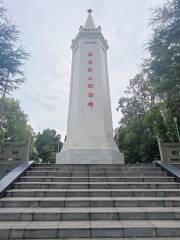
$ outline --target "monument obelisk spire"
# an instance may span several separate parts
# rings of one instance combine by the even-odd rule
[[[67,137],[62,149],[61,152],[56,155],[56,163],[73,164],[103,164],[124,163],[124,157],[122,153],[120,153],[113,139],[112,119],[110,98],[109,81],[107,63],[107,53],[108,45],[101,32],[101,27],[95,27],[95,26],[92,16],[92,10],[88,8],[88,16],[84,27],[80,26],[78,34],[72,42],[72,60],[71,77],[69,101],[68,121],[67,130]]]

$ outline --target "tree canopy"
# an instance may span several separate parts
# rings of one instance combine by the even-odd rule
[[[124,150],[126,162],[150,162],[157,158],[159,154],[157,142],[157,136],[167,141],[177,141],[177,135],[173,118],[177,116],[179,124],[180,114],[180,0],[172,0],[166,2],[161,6],[155,8],[152,13],[152,17],[150,20],[150,25],[152,29],[152,35],[147,44],[147,49],[151,55],[148,59],[144,59],[139,73],[132,79],[131,79],[124,96],[119,99],[118,110],[121,110],[123,116],[120,122],[120,126],[115,130],[115,139],[122,152]]]
[[[24,82],[24,73],[22,69],[22,67],[29,56],[29,55],[20,44],[19,39],[20,41],[20,32],[17,27],[17,26],[12,23],[11,22],[8,17],[7,11],[4,7],[0,6],[0,93],[3,94],[4,90],[8,93],[9,93],[15,89],[22,83]]]
[[[59,135],[57,135],[55,130],[50,129],[46,129],[41,133],[35,134],[32,128],[29,124],[27,115],[22,110],[18,101],[5,95],[10,94],[14,89],[16,89],[24,82],[25,78],[23,68],[25,62],[30,56],[20,44],[20,37],[21,33],[18,29],[18,27],[11,22],[8,16],[7,10],[0,4],[0,143],[10,141],[18,143],[26,141],[31,139],[30,158],[36,160],[40,160],[44,162],[55,162],[55,152],[61,149],[62,145],[59,138]]]
[[[44,129],[41,134],[40,132],[39,132],[36,137],[35,143],[35,147],[37,151],[38,157],[41,161],[42,162],[48,163],[52,163],[55,162],[56,155],[54,154],[60,150],[62,146],[62,142],[60,142],[59,136],[54,129]],[[58,148],[59,145],[59,149]]]
[[[4,117],[3,122],[1,126],[0,133],[0,142],[11,141],[17,142],[21,142],[27,140],[28,140],[29,137],[33,135],[33,131],[31,127],[28,123],[28,118],[26,114],[23,111],[20,106],[20,103],[16,100],[12,98],[5,98],[4,101]],[[0,100],[0,105],[1,103],[1,98]]]

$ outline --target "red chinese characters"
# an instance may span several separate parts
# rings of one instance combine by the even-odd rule
[[[94,64],[93,63],[92,60],[89,60],[88,63],[90,65]]]
[[[88,84],[88,88],[94,88],[94,84],[93,83],[89,83],[91,84]]]
[[[88,57],[92,57],[93,55],[93,53],[92,52],[88,52]]]
[[[93,52],[88,52],[88,59],[87,64],[88,62],[88,66],[87,70],[88,74],[90,73],[92,74],[88,76],[88,81],[90,81],[92,82],[87,84],[87,88],[90,89],[94,89],[95,87],[93,81],[94,80],[93,73]],[[94,106],[94,100],[93,102],[94,92],[91,90],[91,91],[89,90],[88,92],[88,96],[89,100],[88,101],[87,106],[92,110]]]
[[[91,111],[94,105],[94,102],[90,101],[90,103],[89,101],[87,105],[91,108]]]
[[[94,93],[90,92],[88,94],[89,99],[90,97],[91,99],[94,95]]]

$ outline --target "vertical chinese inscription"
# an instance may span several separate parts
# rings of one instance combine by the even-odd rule
[[[87,54],[88,59],[87,62],[87,66],[88,64],[87,68],[88,78],[87,77],[88,83],[87,81],[88,96],[87,94],[88,100],[87,105],[91,110],[93,109],[95,104],[94,105],[94,100],[93,98],[95,94],[94,93],[94,88],[95,88],[94,84],[93,67],[94,66],[93,63],[93,58],[94,56],[92,51],[89,51]]]

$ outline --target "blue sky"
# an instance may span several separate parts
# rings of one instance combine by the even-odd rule
[[[96,25],[101,25],[104,36],[108,41],[109,45],[108,58],[108,62],[110,82],[111,100],[113,120],[113,128],[117,127],[122,113],[116,111],[119,97],[123,95],[130,78],[132,78],[138,71],[141,59],[148,55],[145,49],[145,44],[150,35],[150,30],[148,27],[148,21],[151,13],[150,8],[162,3],[162,0],[75,0],[4,0],[4,4],[7,9],[12,20],[19,28],[22,32],[22,43],[26,49],[32,56],[30,60],[25,66],[26,78],[26,83],[19,89],[12,94],[15,97],[21,102],[21,106],[24,112],[28,114],[30,123],[36,131],[41,131],[45,128],[50,128],[55,129],[63,135],[66,133],[66,129],[68,106],[69,85],[70,81],[71,61],[71,41],[77,33],[80,25],[84,25],[87,16],[86,9],[90,8],[94,9],[93,18]]]

